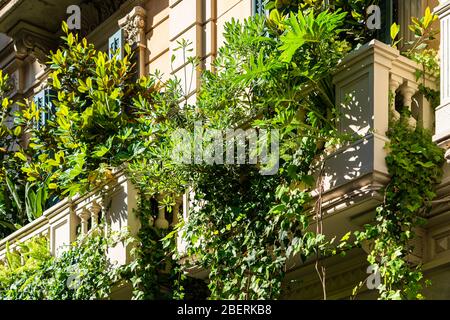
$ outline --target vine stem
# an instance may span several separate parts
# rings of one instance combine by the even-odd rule
[[[319,179],[318,182],[319,193],[317,202],[316,203],[316,235],[323,234],[323,224],[322,205],[323,183],[323,175],[326,159],[324,159],[321,166]],[[322,286],[323,295],[323,299],[327,301],[326,282],[326,268],[320,264],[320,246],[321,245],[317,244],[316,251],[316,257],[315,268]]]

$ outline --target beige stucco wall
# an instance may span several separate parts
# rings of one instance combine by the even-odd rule
[[[252,9],[252,0],[162,0],[160,1],[147,1],[145,7],[147,11],[146,32],[148,55],[147,68],[149,73],[154,73],[157,69],[164,74],[166,80],[172,73],[180,78],[184,88],[184,69],[185,65],[181,50],[175,51],[178,46],[177,42],[183,39],[188,40],[192,43],[190,55],[194,55],[200,57],[202,61],[202,67],[209,69],[218,47],[223,43],[222,35],[225,23],[233,18],[241,20],[251,15]],[[193,73],[193,84],[188,93],[194,93],[197,84],[199,72],[188,67],[187,71],[189,83],[185,87],[189,87],[191,74]],[[172,54],[176,56],[175,62],[171,63]]]

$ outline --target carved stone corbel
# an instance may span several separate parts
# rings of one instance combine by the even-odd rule
[[[125,36],[127,43],[131,46],[135,44],[139,45],[144,43],[145,39],[146,14],[146,10],[141,7],[137,6],[129,13],[123,18],[119,20],[119,27],[125,31]]]
[[[10,35],[14,42],[14,43],[18,58],[22,59],[28,56],[34,56],[40,63],[45,64],[48,60],[48,56],[51,50],[56,49],[58,41],[55,35],[45,30],[22,21],[21,21],[11,30]]]

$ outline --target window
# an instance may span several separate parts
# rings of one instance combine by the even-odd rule
[[[36,125],[38,130],[39,129],[45,126],[47,122],[55,112],[55,107],[52,102],[52,100],[55,96],[54,92],[49,89],[43,89],[34,96],[34,102],[38,110],[40,110],[40,117]]]
[[[124,56],[124,33],[123,29],[119,29],[116,33],[109,38],[109,42],[108,51],[110,59],[112,57],[119,51],[118,56],[119,59],[122,59]]]

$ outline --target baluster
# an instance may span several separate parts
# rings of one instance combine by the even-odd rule
[[[391,121],[396,121],[400,119],[400,113],[396,110],[395,105],[395,99],[397,94],[396,92],[402,83],[403,78],[393,75],[391,75],[390,80],[390,90],[393,96],[393,100],[391,104],[390,105],[390,113]]]
[[[182,196],[178,196],[177,198],[176,196],[176,203],[173,209],[173,213],[172,226],[174,226],[178,224],[179,222],[179,216],[183,214],[183,198]]]
[[[81,233],[82,235],[86,235],[88,232],[88,221],[91,215],[90,211],[89,211],[86,207],[82,209],[81,212],[77,213],[78,217],[81,219]]]
[[[99,214],[102,210],[102,206],[96,201],[93,201],[90,209],[91,215],[91,228],[94,229],[98,226],[99,222],[98,217],[99,219]]]
[[[412,112],[412,107],[413,99],[412,101],[413,96],[417,93],[418,89],[418,85],[410,82],[408,81],[406,85],[402,88],[403,99],[403,103],[405,107],[408,107],[409,111]],[[415,128],[417,124],[417,120],[411,115],[408,120],[409,125]]]
[[[165,215],[165,207],[162,203],[164,199],[165,198],[161,195],[159,195],[157,196],[158,206],[158,216],[155,222],[156,229],[157,228],[162,229],[168,229],[169,227],[169,223],[166,218]]]

